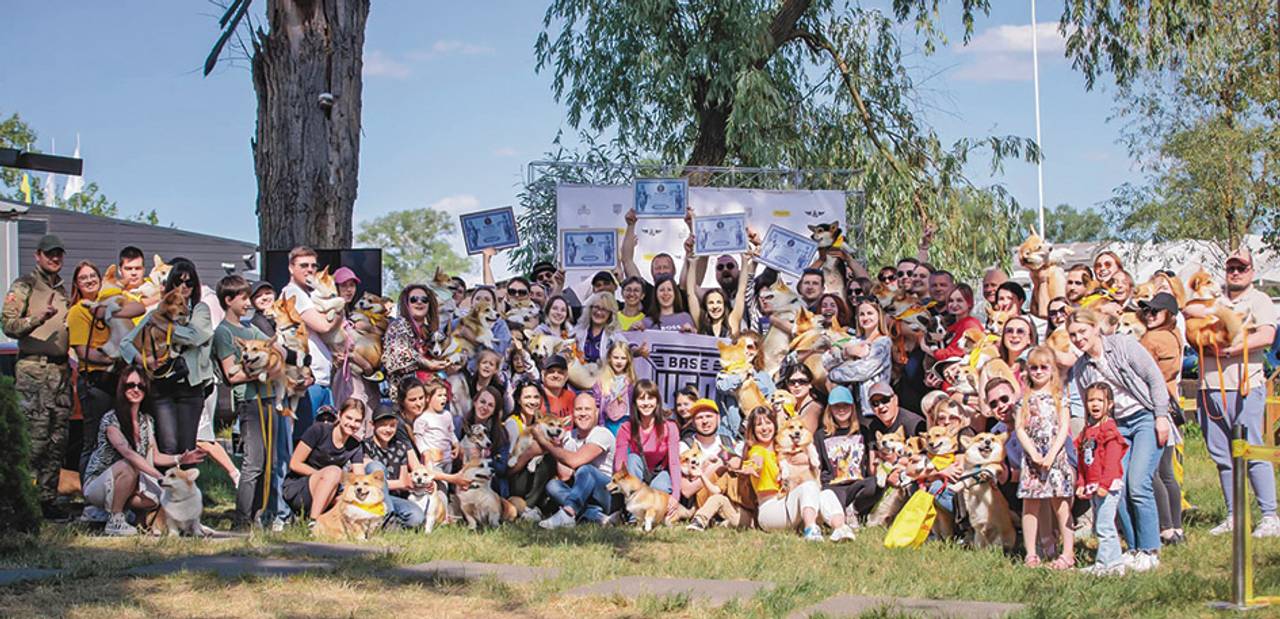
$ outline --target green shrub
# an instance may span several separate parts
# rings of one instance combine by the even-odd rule
[[[13,379],[0,376],[0,436],[6,437],[6,455],[0,459],[0,531],[22,533],[37,531],[41,520],[37,493],[29,465],[30,447],[25,418],[18,405]]]

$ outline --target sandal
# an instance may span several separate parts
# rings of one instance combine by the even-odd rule
[[[1074,556],[1066,555],[1060,555],[1048,566],[1054,570],[1069,570],[1074,568],[1075,560]]]
[[[1039,557],[1035,555],[1028,555],[1024,560],[1024,566],[1032,568],[1039,567],[1041,564]]]

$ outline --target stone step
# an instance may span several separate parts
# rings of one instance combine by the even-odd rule
[[[559,568],[555,568],[438,560],[420,564],[393,568],[386,573],[393,577],[407,580],[428,581],[467,581],[489,577],[493,577],[502,582],[510,584],[522,584],[542,580],[556,579],[560,574]]]
[[[825,617],[857,617],[874,611],[888,609],[892,612],[900,612],[909,615],[936,618],[974,619],[1001,618],[1024,611],[1026,606],[1018,604],[978,601],[923,599],[842,595],[829,598],[817,604],[793,613],[790,619],[805,619],[815,614],[820,614]]]
[[[327,559],[344,559],[392,554],[399,551],[399,547],[368,544],[305,542],[295,542],[282,544],[272,549],[291,555],[300,555],[314,558]]]
[[[328,571],[333,569],[333,565],[326,562],[300,561],[233,555],[212,555],[180,558],[165,562],[141,566],[130,569],[125,573],[136,576],[152,576],[168,574],[184,570],[195,572],[212,572],[224,578],[237,578],[248,575],[259,576],[286,576],[311,571]]]
[[[32,582],[56,577],[62,575],[65,571],[58,569],[26,568],[0,569],[0,586],[6,586],[23,582]]]

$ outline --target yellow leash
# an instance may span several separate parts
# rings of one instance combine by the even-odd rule
[[[265,477],[265,483],[263,483],[263,490],[262,509],[267,510],[269,495],[272,484],[272,460],[274,452],[273,430],[274,424],[271,424],[263,410],[261,393],[258,393],[256,400],[258,409],[261,434],[264,438],[264,464],[263,473]],[[267,395],[271,397],[270,383],[266,383]]]

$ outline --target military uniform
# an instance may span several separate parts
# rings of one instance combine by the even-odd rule
[[[62,279],[58,273],[47,273],[38,266],[33,272],[15,280],[5,298],[2,317],[3,333],[18,340],[18,359],[16,363],[15,382],[18,403],[26,416],[31,449],[30,456],[31,468],[35,474],[41,503],[47,504],[56,499],[59,473],[65,449],[68,422],[72,409],[71,372],[68,357],[68,332],[66,324],[68,302]],[[62,248],[59,240],[48,237],[41,240],[41,252]],[[51,304],[57,312],[46,320],[43,315]]]

